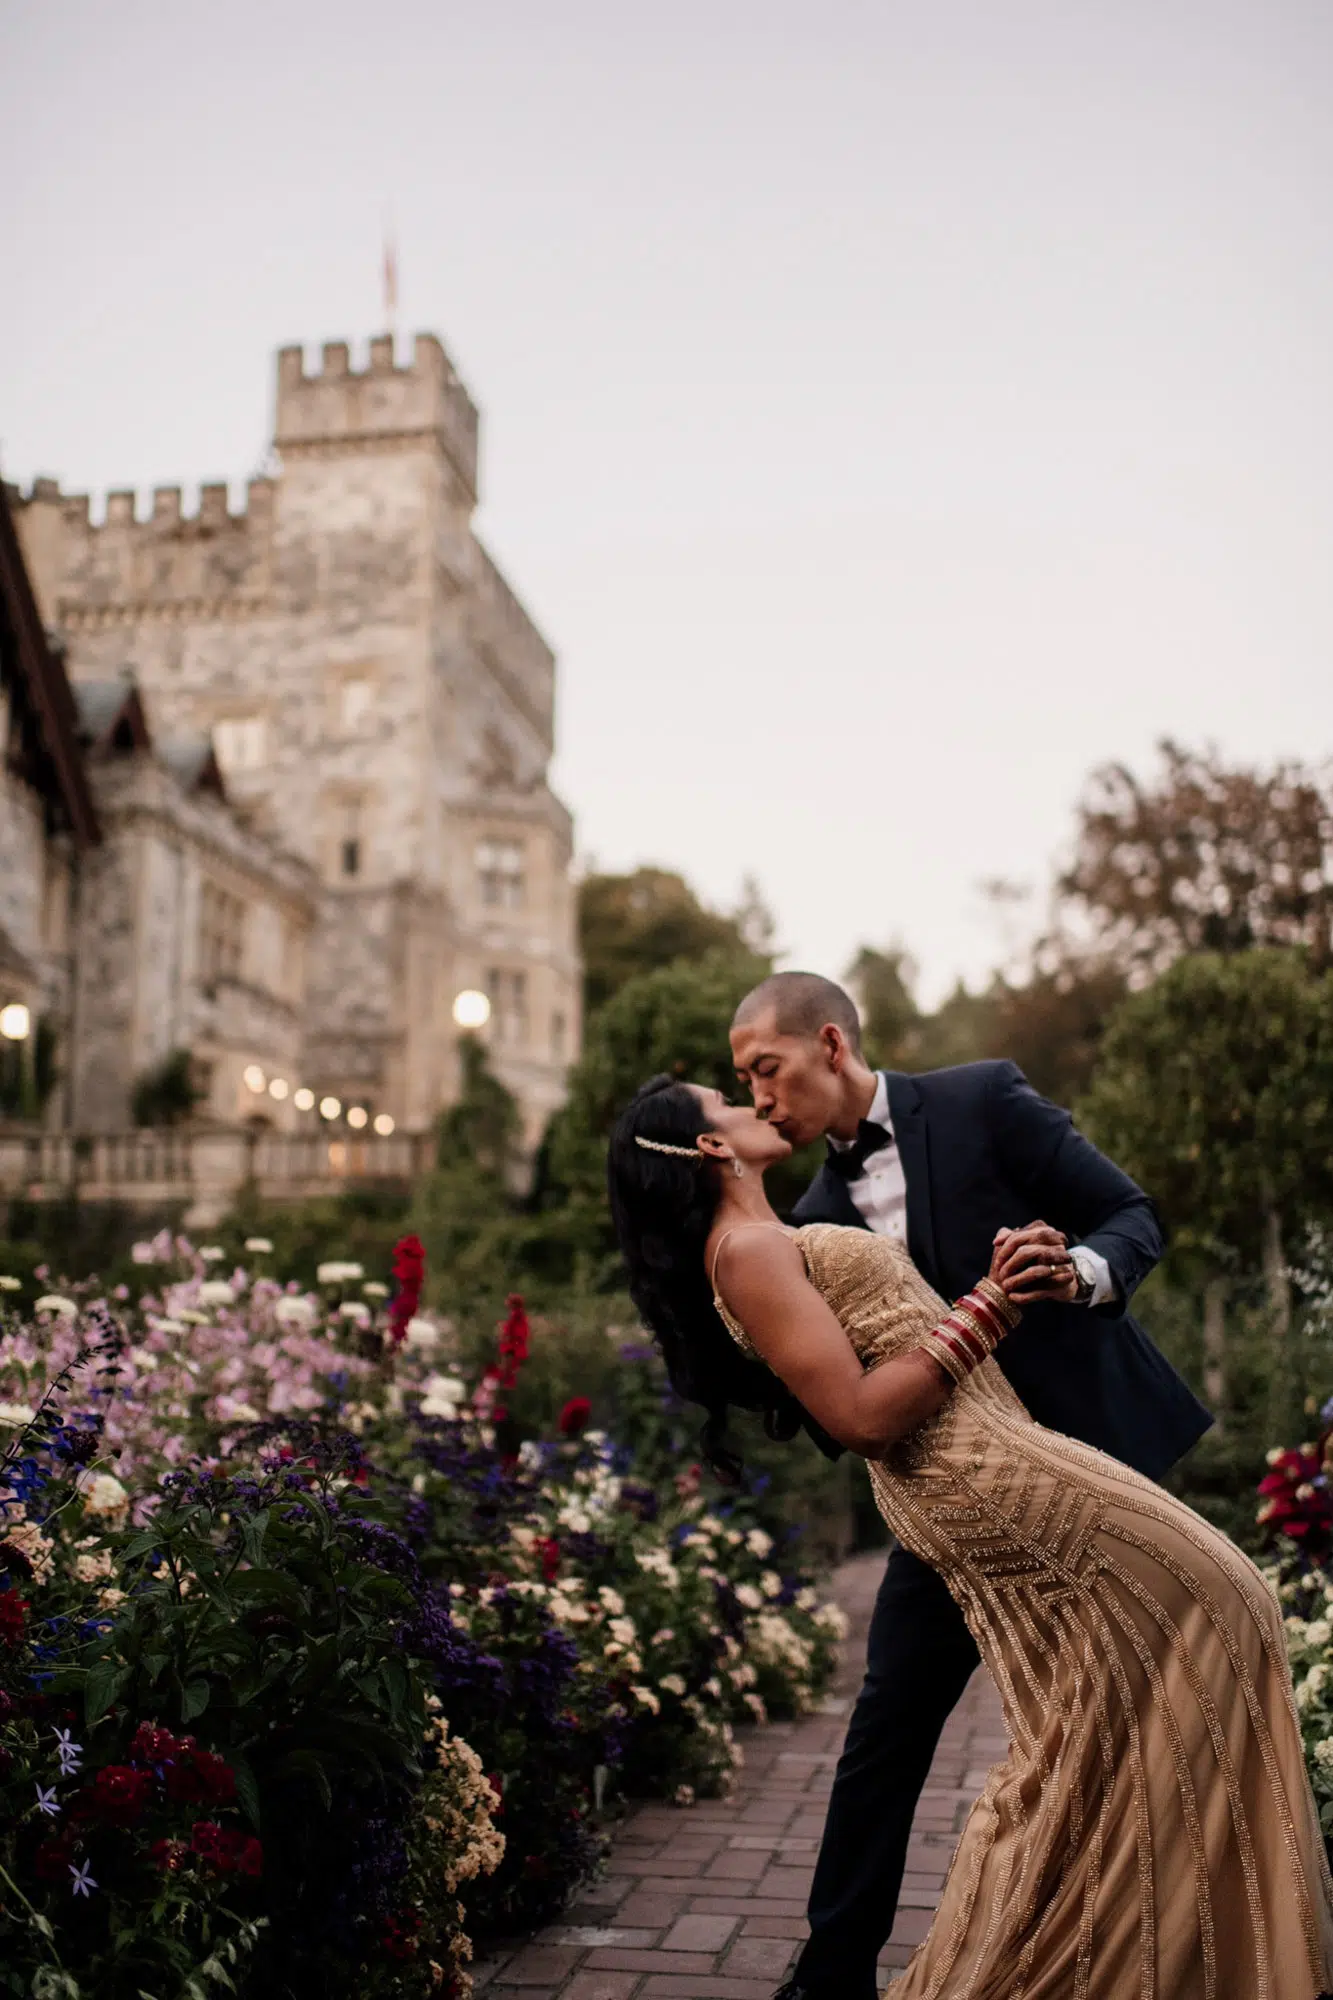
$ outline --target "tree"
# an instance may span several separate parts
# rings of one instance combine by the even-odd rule
[[[470,1174],[480,1174],[503,1186],[514,1171],[522,1121],[516,1099],[490,1068],[486,1048],[476,1036],[464,1035],[459,1042],[461,1089],[457,1101],[439,1115],[437,1123],[437,1164],[441,1169],[462,1168]]]
[[[167,1054],[157,1065],[142,1073],[135,1082],[131,1097],[131,1111],[135,1124],[140,1127],[171,1126],[188,1120],[205,1093],[197,1081],[194,1062],[188,1049],[176,1049]]]
[[[1333,1086],[1333,972],[1317,973],[1303,953],[1258,949],[1235,954],[1201,953],[1180,959],[1149,988],[1125,998],[1107,1029],[1096,1077],[1080,1112],[1091,1135],[1153,1194],[1161,1209],[1177,1260],[1203,1277],[1206,1297],[1205,1360],[1215,1392],[1223,1386],[1223,1312],[1228,1286],[1239,1275],[1262,1273],[1267,1288],[1272,1329],[1284,1335],[1289,1317],[1286,1255],[1309,1220],[1333,1214],[1333,1154],[1326,1117]]]
[[[751,955],[752,942],[759,942],[764,957],[773,924],[753,882],[747,881],[742,908],[730,916],[706,908],[679,874],[654,867],[643,867],[628,875],[590,874],[580,885],[578,895],[579,938],[584,965],[584,1013],[590,1015],[614,996],[630,979],[684,960],[697,960],[714,951],[740,959]]]
[[[1059,879],[1058,892],[1088,919],[1104,950],[1143,972],[1157,971],[1185,952],[1304,946],[1321,967],[1333,959],[1333,792],[1328,779],[1294,762],[1267,771],[1225,767],[1214,752],[1195,754],[1166,739],[1160,746],[1164,769],[1155,782],[1143,784],[1123,765],[1108,765],[1095,774],[1080,811],[1075,857]]]

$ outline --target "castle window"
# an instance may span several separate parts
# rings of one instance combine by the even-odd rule
[[[551,1053],[553,1061],[562,1062],[566,1059],[566,1047],[567,1027],[566,1018],[563,1012],[554,1012],[551,1021]]]
[[[267,758],[266,723],[262,716],[231,717],[218,722],[214,730],[215,753],[225,774],[253,771],[264,767]]]
[[[480,900],[485,907],[514,909],[522,907],[525,899],[525,873],[523,847],[519,842],[487,839],[477,842],[475,856]]]
[[[528,1040],[528,1001],[526,972],[492,967],[487,973],[487,991],[491,1004],[494,1039],[498,1045],[511,1048],[524,1047]]]
[[[372,707],[372,685],[368,679],[359,677],[345,680],[340,688],[339,718],[342,731],[349,734],[358,732],[369,718]]]
[[[210,987],[222,979],[240,979],[244,957],[246,906],[243,900],[206,880],[201,887],[199,925],[199,976],[204,987]]]
[[[361,875],[364,857],[363,813],[360,800],[350,800],[343,803],[340,814],[340,832],[338,846],[338,869],[343,878],[353,878]]]

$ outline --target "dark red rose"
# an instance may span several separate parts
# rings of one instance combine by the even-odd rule
[[[16,1647],[22,1643],[26,1632],[26,1616],[30,1608],[28,1601],[21,1598],[15,1589],[9,1588],[0,1593],[0,1640],[12,1647]]]
[[[392,1957],[399,1959],[413,1958],[418,1952],[417,1936],[421,1927],[421,1921],[415,1912],[408,1911],[399,1916],[389,1916],[384,1919],[382,1941],[385,1951]]]
[[[547,1585],[555,1581],[559,1572],[561,1553],[559,1543],[554,1537],[540,1539],[536,1545],[541,1561],[543,1578]]]
[[[130,1749],[131,1757],[141,1762],[157,1765],[167,1762],[175,1756],[178,1748],[177,1741],[170,1731],[153,1723],[145,1722],[139,1725],[131,1742]]]
[[[75,1844],[72,1832],[67,1830],[44,1841],[35,1849],[33,1865],[38,1880],[48,1883],[68,1883],[69,1869],[73,1863]]]
[[[179,1839],[163,1838],[153,1842],[150,1848],[150,1857],[154,1864],[164,1872],[178,1872],[184,1860],[188,1857],[190,1850],[189,1844]]]
[[[193,1753],[193,1762],[206,1796],[211,1804],[228,1804],[236,1798],[236,1788],[234,1772],[221,1756],[197,1749]]]
[[[129,1766],[104,1766],[81,1795],[81,1802],[86,1800],[86,1814],[79,1815],[100,1819],[108,1825],[128,1827],[137,1824],[152,1796],[155,1781],[151,1772]]]
[[[239,1829],[223,1828],[211,1821],[195,1822],[192,1830],[191,1849],[201,1860],[221,1873],[238,1873],[254,1878],[262,1872],[262,1846],[259,1840]]]
[[[592,1414],[592,1404],[586,1396],[576,1396],[567,1401],[560,1413],[558,1420],[558,1428],[563,1436],[572,1437],[579,1435],[587,1426]]]

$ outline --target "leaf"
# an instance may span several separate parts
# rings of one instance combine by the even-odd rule
[[[195,1679],[185,1685],[181,1698],[180,1713],[182,1723],[188,1723],[204,1712],[208,1705],[210,1697],[210,1689],[207,1680]]]
[[[332,1807],[332,1791],[322,1762],[309,1750],[294,1750],[282,1759],[275,1768],[275,1776],[305,1775],[313,1781],[321,1803],[327,1812]]]
[[[84,1691],[85,1724],[92,1727],[111,1708],[131,1677],[132,1670],[113,1661],[104,1660],[93,1666],[87,1674]]]
[[[262,1833],[260,1795],[253,1768],[248,1759],[241,1753],[231,1752],[230,1760],[235,1780],[238,1802],[257,1834]]]

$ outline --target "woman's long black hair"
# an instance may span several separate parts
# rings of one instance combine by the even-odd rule
[[[695,1093],[664,1073],[643,1084],[613,1129],[608,1153],[608,1185],[614,1227],[628,1268],[630,1295],[661,1349],[671,1383],[679,1395],[704,1407],[707,1415],[700,1442],[703,1455],[724,1482],[736,1482],[741,1461],[725,1445],[728,1406],[761,1412],[767,1435],[783,1442],[797,1435],[801,1419],[800,1407],[771,1370],[743,1355],[717,1314],[703,1253],[720,1198],[718,1168],[711,1160],[655,1152],[636,1143],[638,1138],[694,1149],[700,1133],[710,1129]]]

